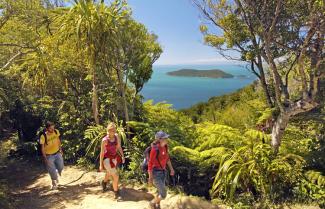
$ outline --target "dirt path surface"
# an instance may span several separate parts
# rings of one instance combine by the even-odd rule
[[[12,198],[12,203],[16,209],[63,209],[65,208],[74,209],[144,209],[149,208],[148,203],[153,197],[153,195],[135,188],[120,186],[123,201],[119,202],[113,199],[113,191],[102,192],[99,182],[103,177],[104,173],[88,172],[73,166],[66,166],[60,181],[60,187],[56,190],[50,190],[50,178],[46,172],[45,168],[34,162],[20,161],[15,160],[15,162],[9,163],[1,168],[0,179],[5,179],[10,186],[9,193]],[[177,195],[168,195],[167,199],[161,203],[162,209],[207,209],[222,208],[213,205],[206,201],[196,198]]]

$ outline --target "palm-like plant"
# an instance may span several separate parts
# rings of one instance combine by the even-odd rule
[[[71,36],[77,36],[78,43],[77,43],[80,48],[86,48],[87,54],[87,61],[92,80],[93,89],[92,90],[92,104],[93,116],[96,124],[99,124],[98,101],[96,77],[97,68],[103,65],[104,60],[101,59],[101,56],[109,54],[108,51],[109,46],[115,45],[116,37],[117,24],[123,16],[124,17],[127,13],[125,10],[125,4],[118,0],[114,1],[109,7],[102,1],[98,3],[88,0],[80,0],[71,8],[70,12],[63,17],[61,28],[62,37],[67,38]]]

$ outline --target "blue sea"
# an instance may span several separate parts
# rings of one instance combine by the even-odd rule
[[[141,92],[145,100],[153,100],[154,103],[161,102],[172,104],[174,109],[181,109],[190,107],[196,103],[208,101],[209,98],[226,94],[233,92],[252,83],[257,78],[241,65],[222,64],[224,65],[166,65],[154,66],[153,70],[153,74],[150,80],[144,86]],[[219,78],[215,79],[211,78],[185,77],[179,77],[167,75],[168,72],[185,68],[190,69],[204,70],[215,69],[219,69],[234,75],[234,78]]]

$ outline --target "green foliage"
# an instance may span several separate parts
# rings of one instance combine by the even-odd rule
[[[319,172],[310,170],[305,173],[306,178],[310,181],[310,182],[315,184],[321,187],[324,187],[325,185],[325,176],[323,176],[322,177],[321,172]]]
[[[188,162],[193,165],[199,165],[201,161],[201,159],[200,152],[196,150],[191,149],[183,146],[177,146],[173,148],[172,153],[174,157],[182,161]]]
[[[107,131],[106,130],[105,126],[99,125],[95,125],[97,126],[93,126],[87,127],[89,128],[85,130],[85,139],[91,140],[87,148],[86,153],[87,155],[96,156],[94,157],[98,156],[100,149],[102,139],[105,137]]]
[[[54,121],[62,134],[62,142],[66,160],[83,164],[93,164],[99,155],[101,139],[106,135],[106,121],[115,121],[118,125],[118,132],[124,142],[123,147],[128,160],[128,170],[125,174],[126,178],[133,177],[143,181],[144,175],[140,169],[144,151],[153,141],[155,132],[163,130],[170,134],[170,151],[173,163],[181,185],[187,193],[230,200],[240,208],[260,200],[268,202],[285,201],[314,201],[324,206],[324,172],[325,167],[324,122],[324,106],[307,114],[302,114],[292,119],[286,129],[278,155],[274,154],[269,144],[271,135],[255,130],[269,121],[272,115],[276,115],[276,110],[266,104],[262,86],[256,83],[231,94],[212,98],[206,103],[201,103],[183,111],[177,112],[168,104],[149,101],[142,104],[142,97],[139,93],[152,74],[152,65],[158,58],[162,52],[156,35],[149,32],[144,25],[134,20],[131,16],[129,7],[122,1],[110,1],[106,4],[99,1],[78,1],[69,9],[56,7],[43,0],[17,1],[0,0],[0,131],[15,128],[21,141],[31,140],[35,142],[21,143],[18,150],[27,155],[35,152],[36,131],[46,119]],[[240,59],[247,61],[256,61],[264,46],[254,46],[251,40],[264,30],[249,16],[254,31],[253,36],[243,17],[243,11],[223,1],[206,1],[213,6],[216,24],[224,29],[222,34],[213,34],[206,24],[200,27],[206,43],[220,49],[235,48],[240,51]],[[299,24],[308,19],[298,7],[305,5],[303,1],[284,1],[286,10],[281,13],[277,24],[282,25],[289,23]],[[287,31],[287,27],[280,27],[276,35],[282,34],[278,41],[293,44],[297,35],[295,31]],[[92,108],[96,97],[98,101],[99,124],[94,123]],[[301,84],[290,90],[292,99],[299,99],[301,95]],[[266,71],[270,94],[274,97],[273,75]],[[291,55],[280,67],[282,77],[293,59]],[[297,67],[295,65],[289,77],[289,84],[296,84]],[[273,45],[272,50],[274,57],[284,57],[285,50],[279,51]],[[131,121],[125,122],[124,103],[128,109]],[[125,125],[130,127],[130,141],[126,141]],[[6,199],[6,195],[0,185],[0,201]],[[319,0],[313,5],[321,10],[324,5]],[[289,14],[293,15],[289,22],[282,18]],[[267,7],[272,9],[275,2],[270,2]],[[260,17],[269,17],[268,12]]]
[[[206,43],[212,46],[217,47],[224,44],[225,43],[225,39],[224,37],[220,37],[215,35],[207,34],[209,35],[205,35],[204,39],[205,43]]]
[[[118,118],[124,119],[123,100],[121,96],[121,85],[123,89],[131,120],[141,118],[140,112],[141,105],[138,93],[151,76],[152,72],[152,65],[158,58],[162,51],[157,41],[157,36],[148,32],[145,26],[131,18],[129,8],[124,1],[113,1],[109,3],[101,3],[97,1],[78,1],[69,8],[48,6],[49,2],[41,0],[34,0],[27,2],[19,0],[17,1],[0,2],[5,9],[1,12],[0,39],[0,66],[7,66],[0,70],[0,104],[0,111],[1,129],[9,127],[17,128],[21,126],[29,132],[28,140],[36,140],[36,131],[43,122],[47,120],[54,121],[62,134],[62,142],[67,160],[75,161],[86,154],[89,140],[84,140],[84,131],[90,126],[94,126],[93,115],[93,109],[94,99],[98,99],[98,108],[100,123]],[[37,120],[31,129],[24,121],[27,114],[33,114],[32,122]],[[24,114],[17,115],[17,109],[13,103],[17,100],[21,101]],[[123,65],[121,81],[116,68]],[[2,24],[2,17],[6,17],[10,17]],[[21,134],[22,141],[26,134]]]
[[[191,165],[202,171],[206,171],[210,169],[213,167],[218,166],[221,160],[221,157],[228,151],[227,148],[223,147],[218,147],[206,150],[200,152],[196,150],[192,149],[182,146],[177,146],[172,149],[171,155],[178,161],[181,162],[186,162],[187,166]]]
[[[143,115],[144,115],[143,121],[148,123],[153,129],[153,133],[161,130],[167,131],[166,132],[171,135],[171,139],[177,144],[181,144],[190,147],[192,146],[196,138],[196,129],[194,124],[185,114],[174,111],[176,110],[171,109],[171,105],[163,103],[158,103],[153,106],[152,101],[148,101],[144,103]]]
[[[240,131],[237,129],[232,128],[228,126],[209,123],[203,123],[198,125],[198,138],[197,143],[198,147],[196,148],[198,151],[202,151],[211,149],[220,146],[231,147],[235,147],[240,145],[243,140],[241,136]]]
[[[162,130],[170,134],[169,147],[171,151],[174,147],[182,145],[185,146],[191,146],[194,142],[196,138],[196,129],[192,121],[182,113],[176,112],[175,110],[171,109],[171,105],[163,103],[158,103],[153,106],[152,101],[148,101],[143,104],[143,115],[142,122],[136,121],[132,121],[128,122],[129,127],[131,128],[132,136],[127,152],[131,161],[129,167],[130,171],[130,175],[141,180],[143,176],[140,166],[144,156],[143,155],[144,150],[153,142],[155,133],[158,131]]]
[[[325,149],[325,143],[324,139],[325,135],[324,116],[324,111],[320,108],[311,113],[307,114],[303,114],[299,116],[294,118],[288,126],[287,130],[283,137],[283,144],[280,149],[281,152],[286,153],[294,153],[300,155],[304,157],[308,163],[308,167],[311,169],[323,171],[325,168],[325,155],[323,154]]]
[[[262,124],[264,123],[268,120],[272,119],[274,110],[273,110],[270,108],[266,108],[262,113],[262,115],[258,118],[257,123],[258,124]]]
[[[181,111],[190,116],[195,123],[199,123],[208,121],[214,123],[222,124],[236,128],[244,129],[249,128],[255,128],[256,124],[259,119],[264,113],[267,106],[263,101],[264,96],[260,89],[258,84],[254,84],[241,89],[236,92],[231,94],[218,97],[214,97],[210,98],[208,102],[199,104],[192,107],[188,109]]]
[[[249,31],[247,25],[240,19],[239,19],[237,15],[231,13],[219,19],[219,23],[222,28],[224,28],[225,31],[224,36],[225,41],[226,39],[227,46],[228,48],[232,48],[235,44],[248,42],[249,38]]]
[[[304,165],[304,160],[299,156],[291,154],[281,156],[281,155],[274,156],[271,146],[266,144],[254,143],[235,149],[232,153],[228,153],[223,156],[213,185],[211,191],[212,197],[224,197],[232,201],[234,200],[236,190],[252,195],[253,191],[257,192],[261,199],[266,200],[268,199],[272,201],[287,197],[291,194],[286,193],[291,188],[296,185],[301,177],[302,169]]]
[[[325,177],[319,172],[311,170],[310,170],[304,173],[305,178],[301,179],[300,183],[299,184],[294,190],[295,195],[296,197],[299,201],[310,202],[317,202],[322,209],[325,205],[325,189],[324,191],[325,183]]]

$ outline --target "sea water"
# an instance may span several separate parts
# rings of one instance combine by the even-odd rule
[[[197,103],[208,101],[209,98],[226,94],[233,92],[250,84],[257,78],[242,65],[228,64],[224,64],[222,65],[162,65],[153,67],[153,73],[151,78],[144,86],[141,93],[144,97],[144,101],[153,99],[154,103],[161,102],[165,102],[173,105],[173,108],[178,109],[188,108]],[[212,78],[171,76],[166,73],[173,71],[178,70],[181,69],[194,69],[201,70],[218,69],[235,76],[232,78]]]

